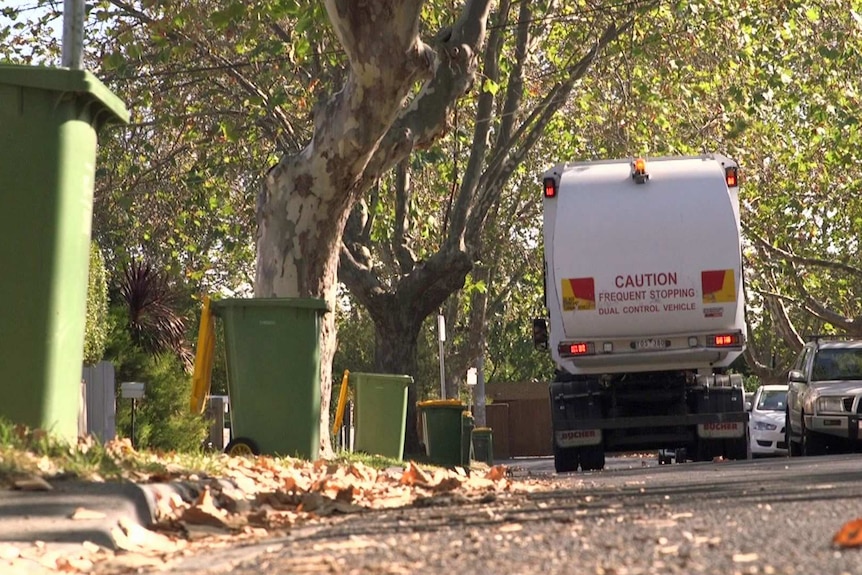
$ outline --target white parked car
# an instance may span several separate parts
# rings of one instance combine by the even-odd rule
[[[786,397],[789,385],[763,385],[758,388],[753,397],[750,404],[746,406],[750,411],[749,424],[751,451],[753,457],[787,455],[787,448],[785,432]]]

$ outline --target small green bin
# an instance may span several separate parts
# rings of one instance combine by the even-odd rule
[[[408,389],[413,380],[411,376],[350,372],[349,377],[354,387],[355,401],[355,429],[354,450],[377,454],[399,460],[403,458],[405,438]]]
[[[462,411],[461,418],[461,466],[469,467],[473,457],[472,440],[472,431],[474,427],[474,416],[468,411]]]
[[[318,457],[320,430],[320,356],[319,348],[321,317],[329,310],[324,300],[309,298],[255,298],[251,299],[226,299],[213,302],[212,312],[222,320],[225,334],[228,392],[231,408],[232,441],[245,440],[250,442],[255,452],[271,455],[292,456],[312,460]]]
[[[0,188],[3,197],[0,212],[0,265],[4,279],[0,283],[0,394],[0,416],[36,428],[46,429],[69,441],[76,441],[80,400],[89,258],[98,131],[108,122],[127,123],[129,115],[123,103],[88,71],[70,69],[0,64]]]
[[[472,438],[474,454],[474,459],[485,463],[490,466],[494,463],[493,448],[493,440],[492,429],[488,427],[475,427],[472,432]]]
[[[442,465],[462,465],[462,414],[464,410],[464,405],[461,401],[454,399],[450,400],[430,400],[417,403],[421,415],[426,454],[431,462]]]

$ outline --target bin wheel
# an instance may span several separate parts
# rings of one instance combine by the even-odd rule
[[[231,456],[248,457],[255,456],[260,454],[260,450],[256,442],[249,438],[239,437],[230,441],[224,451],[226,454]]]

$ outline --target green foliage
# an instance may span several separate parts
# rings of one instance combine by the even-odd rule
[[[108,292],[107,275],[104,259],[98,245],[93,241],[90,250],[85,330],[84,347],[84,365],[92,365],[100,361],[104,353],[108,335]]]
[[[41,476],[76,477],[97,481],[106,480],[136,479],[153,474],[164,476],[176,476],[180,474],[216,474],[223,470],[224,460],[218,457],[207,457],[199,453],[160,455],[149,452],[132,451],[123,441],[114,441],[104,444],[91,437],[79,440],[75,446],[43,430],[32,430],[19,424],[14,424],[0,417],[0,485],[5,486],[23,477]]]
[[[175,355],[170,353],[151,354],[136,345],[125,327],[125,310],[116,308],[111,312],[115,321],[110,340],[109,355],[114,363],[118,382],[132,381],[145,383],[145,398],[137,401],[135,443],[139,449],[188,452],[199,450],[207,432],[208,424],[201,416],[189,412],[188,403],[191,392],[191,378]],[[131,419],[132,401],[117,396],[117,429],[124,437],[131,437]]]

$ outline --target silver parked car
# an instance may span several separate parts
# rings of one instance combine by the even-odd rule
[[[787,408],[785,425],[789,455],[816,455],[854,449],[860,444],[860,417],[862,413],[862,340],[842,339],[828,339],[824,337],[817,337],[805,344],[788,376]]]

